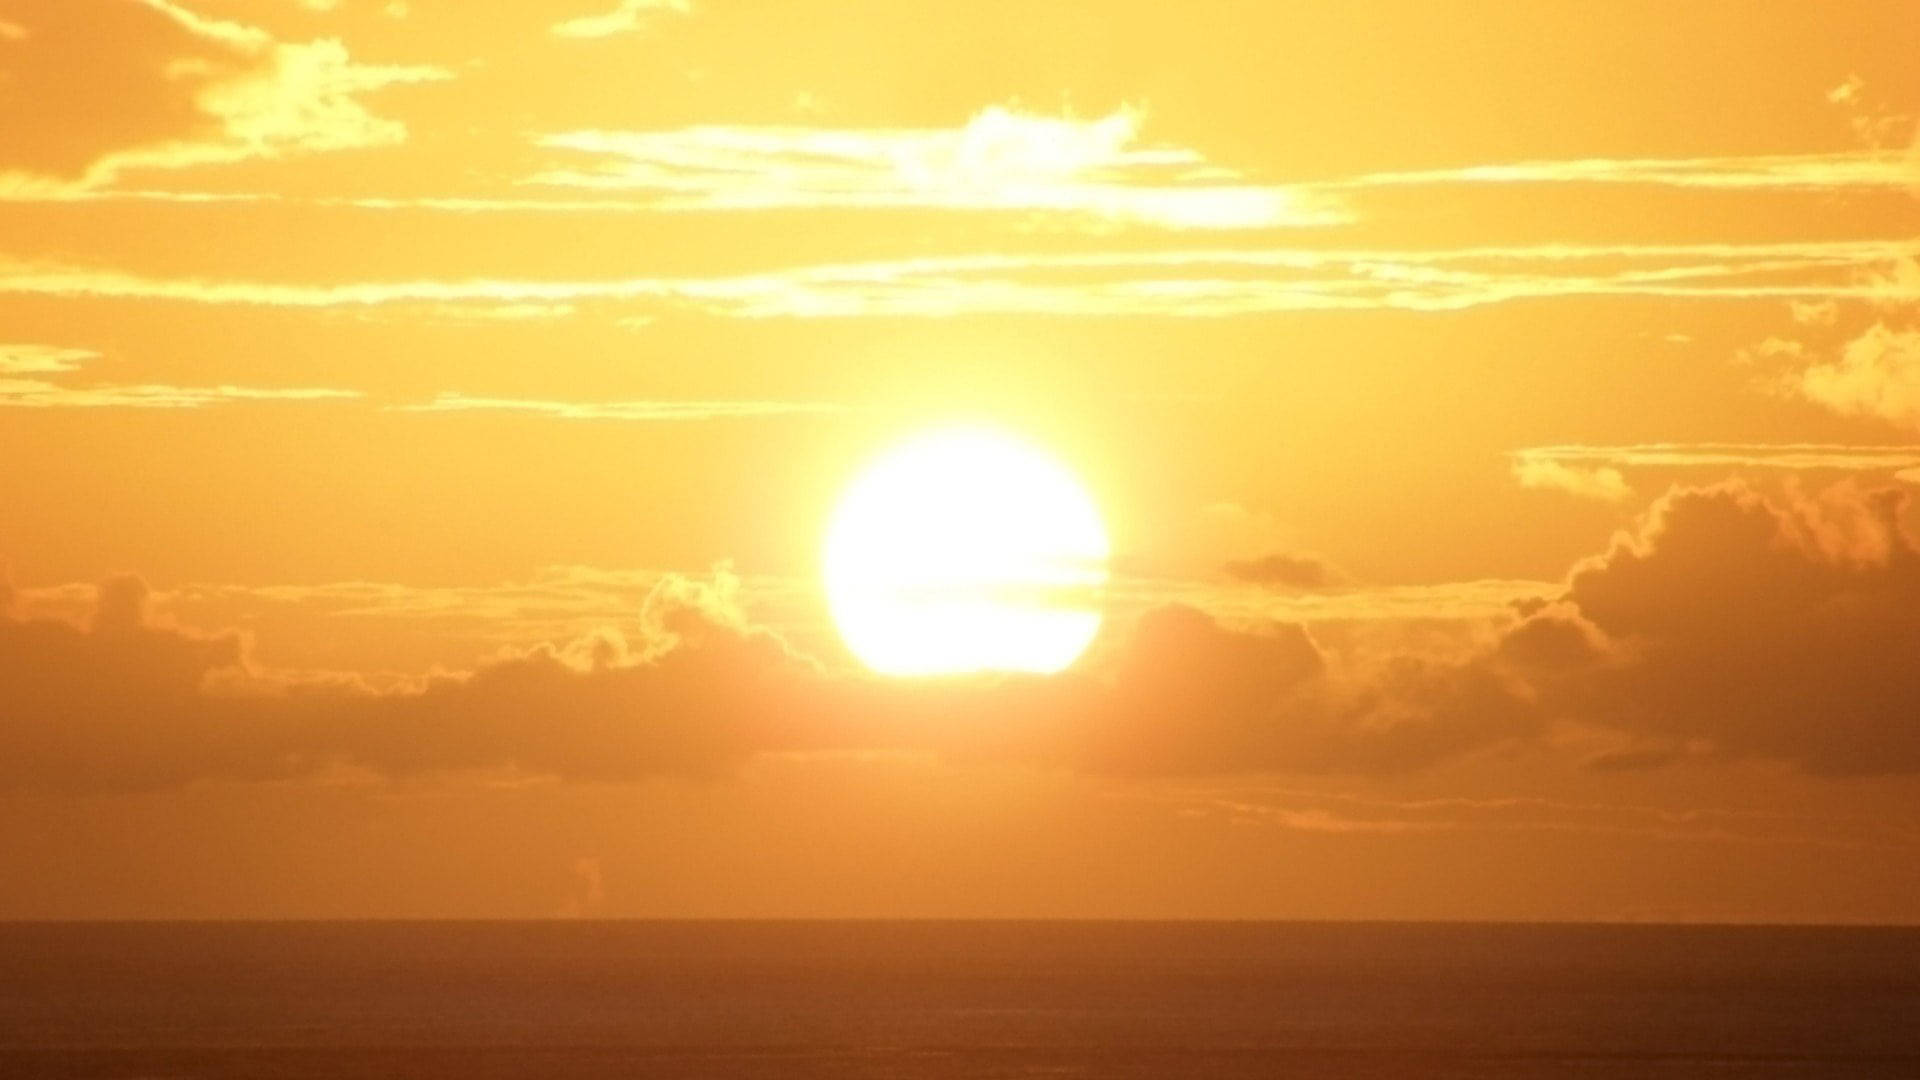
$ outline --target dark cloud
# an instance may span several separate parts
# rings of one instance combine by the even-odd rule
[[[1326,559],[1310,553],[1273,553],[1252,559],[1231,561],[1225,564],[1226,573],[1237,580],[1269,586],[1309,590],[1335,587],[1350,583],[1351,579],[1346,573]]]
[[[861,749],[920,751],[968,759],[1014,760],[1086,772],[1149,775],[1274,771],[1377,772],[1411,768],[1525,733],[1531,723],[1523,692],[1490,665],[1403,659],[1367,672],[1340,671],[1297,624],[1230,627],[1194,609],[1170,606],[1143,614],[1117,650],[1070,673],[904,682],[826,670],[766,630],[746,623],[720,583],[668,580],[647,600],[634,643],[610,633],[507,657],[463,675],[435,677],[404,690],[377,692],[350,681],[288,683],[247,671],[239,637],[203,636],[150,621],[139,582],[121,578],[102,587],[89,629],[51,620],[0,621],[1,785],[91,790],[164,786],[194,779],[292,777],[334,761],[399,775],[504,767],[574,779],[617,781],[660,775],[716,775],[757,754]]]
[[[1767,498],[1740,483],[1710,488],[1676,490],[1657,503],[1638,532],[1618,538],[1608,552],[1575,568],[1564,600],[1532,612],[1507,636],[1502,652],[1531,674],[1553,708],[1575,718],[1681,746],[1702,740],[1724,754],[1788,759],[1813,772],[1840,774],[1920,771],[1920,554],[1898,521],[1905,495],[1843,486],[1816,497]],[[1615,765],[1651,765],[1664,756],[1644,748]]]
[[[60,621],[0,619],[0,785],[92,790],[162,786],[204,776],[261,775],[243,759],[245,738],[233,738],[229,705],[206,697],[202,690],[207,674],[239,663],[240,639],[231,635],[204,637],[151,624],[145,614],[146,587],[134,578],[119,578],[102,585],[92,626],[83,629]]]
[[[1843,487],[1821,496],[1770,500],[1740,485],[1674,491],[1656,503],[1642,527],[1575,568],[1562,597],[1524,606],[1491,645],[1435,656],[1405,648],[1369,660],[1329,653],[1296,623],[1228,624],[1195,609],[1173,605],[1144,612],[1103,652],[1064,674],[896,681],[828,669],[741,615],[728,580],[667,579],[646,599],[630,640],[613,631],[508,656],[461,675],[439,675],[399,690],[374,690],[350,679],[290,681],[247,669],[241,639],[156,624],[139,581],[121,577],[101,587],[90,624],[0,618],[0,786],[93,790],[166,786],[195,780],[295,777],[341,762],[392,776],[499,768],[587,781],[718,775],[759,754],[894,749],[1131,777],[1271,772],[1378,774],[1399,771],[1537,736],[1556,717],[1617,731],[1628,741],[1590,763],[1599,770],[1644,769],[1703,753],[1783,759],[1826,774],[1920,771],[1920,552],[1898,523],[1902,496]]]

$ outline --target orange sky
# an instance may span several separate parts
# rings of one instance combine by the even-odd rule
[[[1505,3],[1458,9],[1419,1],[927,4],[887,0],[0,0],[0,566],[0,917],[724,915],[951,915],[1920,921],[1920,393],[1920,22],[1910,1]],[[1058,676],[912,681],[863,673],[828,624],[816,567],[835,495],[890,440],[959,417],[1013,429],[1073,467],[1105,513],[1115,555],[1104,632],[1081,664]]]

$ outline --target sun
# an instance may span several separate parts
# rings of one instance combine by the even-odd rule
[[[1108,537],[1095,503],[1072,472],[1043,451],[997,429],[968,426],[941,428],[920,434],[882,453],[850,484],[832,518],[825,541],[824,578],[829,607],[841,635],[857,658],[879,673],[902,677],[992,671],[1051,673],[1068,667],[1087,649],[1101,625],[1100,594],[1107,580]]]

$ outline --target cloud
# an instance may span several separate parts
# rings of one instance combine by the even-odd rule
[[[1854,334],[1835,356],[1811,349],[1801,342],[1782,342],[1771,357],[1789,362],[1777,383],[1787,391],[1841,415],[1875,418],[1911,429],[1920,426],[1920,256],[1909,253],[1855,272],[1861,284],[1869,288],[1875,314],[1869,325],[1854,324]],[[1895,132],[1912,143],[1904,152],[1875,151],[1888,157],[1902,187],[1920,195],[1920,127],[1911,116],[1864,113],[1855,116],[1856,132],[1866,141],[1882,147],[1893,140]],[[1793,304],[1794,322],[1811,328],[1830,327],[1840,321],[1837,306]],[[1836,90],[1835,103],[1858,108],[1861,85],[1855,77]]]
[[[406,137],[403,125],[367,111],[359,95],[388,86],[447,78],[436,68],[368,65],[355,62],[338,40],[286,43],[253,26],[206,18],[170,0],[121,0],[83,5],[61,0],[25,0],[13,17],[23,35],[0,43],[0,178],[0,189],[27,193],[109,183],[127,169],[173,167],[396,143]]]
[[[90,625],[84,628],[50,620],[12,620],[0,609],[0,761],[0,787],[32,786],[68,790],[95,790],[174,785],[205,776],[261,778],[275,773],[272,761],[251,756],[245,733],[223,722],[221,706],[201,694],[206,674],[238,663],[242,645],[235,635],[203,636],[153,624],[146,615],[146,587],[134,578],[116,578],[101,586]]]
[[[90,350],[34,344],[0,344],[0,374],[10,375],[66,373],[76,371],[84,363],[98,358],[99,354]]]
[[[1496,667],[1476,660],[1443,660],[1404,654],[1363,672],[1338,670],[1301,626],[1283,623],[1235,628],[1190,608],[1171,606],[1148,611],[1137,623],[1103,688],[1089,704],[1040,717],[1040,726],[1058,728],[1051,754],[1085,771],[1141,776],[1276,772],[1383,773],[1414,769],[1443,759],[1531,735],[1537,723],[1525,690]]]
[[[0,345],[0,408],[152,408],[187,409],[240,401],[313,401],[361,398],[358,391],[318,388],[264,388],[223,385],[208,387],[184,387],[162,384],[95,384],[79,386],[37,378],[14,378],[6,376],[24,374],[64,376],[79,371],[82,364],[99,358],[98,352],[41,345]]]
[[[1536,609],[1504,639],[1502,651],[1531,673],[1547,707],[1558,714],[1677,746],[1700,740],[1727,755],[1781,759],[1824,774],[1910,773],[1920,769],[1920,729],[1913,707],[1920,690],[1920,551],[1898,522],[1906,495],[1842,485],[1820,495],[1769,499],[1736,482],[1709,488],[1677,489],[1657,502],[1637,531],[1620,536],[1606,553],[1576,566],[1562,600]]]
[[[1914,183],[1913,167],[1903,152],[1876,149],[1829,153],[1675,158],[1586,158],[1475,165],[1449,169],[1372,173],[1327,184],[1334,188],[1479,184],[1612,184],[1729,190],[1777,190],[1822,191],[1841,189],[1904,189]]]
[[[1481,623],[1496,621],[1519,601],[1556,594],[1559,583],[1525,579],[1490,579],[1406,585],[1346,585],[1313,590],[1277,590],[1266,587],[1224,587],[1216,583],[1198,583],[1145,578],[1117,578],[1109,583],[1108,593],[1115,601],[1145,608],[1162,604],[1183,604],[1231,621],[1267,620],[1311,624],[1330,622],[1449,622]]]
[[[301,402],[355,399],[364,396],[358,391],[322,388],[265,388],[222,385],[209,387],[184,387],[162,384],[100,385],[85,387],[69,387],[38,380],[0,379],[0,408],[111,408],[192,409],[236,402]]]
[[[1811,443],[1650,443],[1618,445],[1565,444],[1527,448],[1513,452],[1516,474],[1524,468],[1544,469],[1555,466],[1578,473],[1627,468],[1664,469],[1742,468],[1797,472],[1833,471],[1838,472],[1884,473],[1920,465],[1920,445],[1870,445]]]
[[[329,762],[350,762],[395,776],[476,768],[517,768],[530,773],[602,779],[715,772],[753,752],[794,746],[786,706],[794,676],[809,667],[770,635],[742,626],[721,589],[663,582],[642,614],[638,651],[612,633],[525,651],[461,676],[435,676],[399,691],[378,693],[350,678],[301,683],[251,672],[237,635],[204,636],[150,619],[146,587],[125,577],[102,585],[89,627],[45,619],[0,619],[0,685],[8,707],[0,712],[0,786],[82,791],[165,787],[203,779],[262,779],[309,775]]]
[[[1908,428],[1920,428],[1920,329],[1892,329],[1878,322],[1847,345],[1837,360],[1810,366],[1799,375],[1799,390],[1807,399],[1842,415],[1876,417]]]
[[[667,14],[687,15],[693,12],[692,0],[620,0],[615,8],[605,13],[571,18],[553,25],[549,31],[556,36],[579,39],[595,39],[636,32],[648,28],[657,17]]]
[[[661,578],[642,606],[632,638],[611,630],[515,653],[460,675],[437,675],[383,691],[347,676],[316,681],[251,670],[235,635],[203,636],[150,619],[143,585],[124,578],[101,589],[90,629],[54,619],[0,620],[0,680],[9,705],[0,721],[0,785],[102,790],[175,785],[197,779],[238,780],[303,776],[340,763],[393,776],[499,769],[578,780],[627,781],[654,775],[719,775],[760,754],[890,749],[1121,775],[1286,771],[1375,772],[1408,769],[1524,735],[1532,724],[1524,693],[1491,665],[1405,657],[1365,670],[1334,663],[1297,624],[1269,623],[1235,627],[1180,605],[1141,614],[1112,654],[1067,674],[902,682],[828,668],[745,618],[730,574],[708,580]]]
[[[1514,456],[1513,473],[1523,488],[1560,491],[1580,497],[1613,502],[1623,501],[1634,493],[1618,469],[1607,466],[1572,466],[1554,458],[1523,453]]]
[[[1351,580],[1347,574],[1328,560],[1315,554],[1278,552],[1250,559],[1228,561],[1224,568],[1227,574],[1236,580],[1274,587],[1311,590],[1324,589],[1348,584]]]
[[[1843,241],[1793,244],[1549,245],[1413,250],[1272,248],[962,256],[814,265],[712,277],[649,277],[573,280],[492,279],[364,281],[325,285],[149,277],[111,269],[0,261],[0,294],[313,308],[396,305],[516,305],[619,304],[645,312],[695,312],[727,318],[943,317],[985,313],[1091,317],[1106,316],[1221,317],[1279,311],[1348,310],[1449,311],[1525,299],[1574,296],[1632,296],[1721,301],[1799,298],[1884,298],[1886,286],[1858,279],[1858,271],[1914,251],[1913,242]]]
[[[153,616],[145,586],[120,578],[100,589],[88,625],[8,613],[0,622],[0,786],[95,790],[306,776],[341,764],[395,777],[491,770],[611,783],[664,775],[719,776],[760,755],[885,750],[1124,777],[1391,773],[1542,738],[1563,720],[1622,739],[1595,767],[1643,769],[1714,756],[1776,759],[1827,775],[1920,772],[1920,666],[1920,550],[1899,525],[1903,496],[1842,485],[1822,494],[1770,500],[1739,484],[1671,491],[1602,554],[1577,564],[1557,593],[1515,603],[1504,628],[1443,650],[1424,645],[1333,652],[1301,623],[1210,614],[1176,602],[1144,608],[1081,664],[1059,675],[889,681],[820,661],[746,615],[737,578],[657,577],[631,623],[503,655],[472,670],[377,685],[351,676],[302,677],[251,668],[237,635],[188,632]]]
[[[1531,832],[1637,836],[1671,841],[1911,850],[1920,845],[1914,833],[1886,819],[1700,807],[1671,807],[1519,797],[1394,800],[1272,786],[1254,780],[1193,782],[1140,793],[1134,797],[1171,804],[1193,815],[1221,817],[1240,824],[1263,825],[1289,830],[1338,833]]]
[[[531,177],[528,184],[648,194],[660,209],[713,210],[927,208],[962,211],[1028,211],[1076,217],[1097,223],[1122,222],[1185,229],[1230,229],[1343,224],[1353,217],[1331,197],[1311,195],[1299,189],[1251,184],[1184,147],[1140,143],[1144,114],[1126,107],[1099,118],[1056,117],[993,105],[956,128],[694,127],[660,131],[575,131],[542,136],[538,145],[593,156],[594,167],[549,170]]]

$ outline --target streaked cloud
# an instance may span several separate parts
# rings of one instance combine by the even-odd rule
[[[1524,299],[1605,295],[1727,301],[1778,299],[1885,299],[1889,285],[1860,277],[1863,270],[1913,252],[1916,242],[1843,241],[1793,244],[1561,245],[1411,250],[1281,248],[963,256],[817,265],[713,277],[646,277],[570,280],[468,278],[305,284],[153,277],[111,269],[0,262],[0,294],[318,308],[410,304],[557,305],[598,302],[736,318],[935,317],[976,313],[1093,316],[1216,317],[1282,311],[1343,310],[1448,311]]]
[[[1489,579],[1405,585],[1352,585],[1312,590],[1278,590],[1248,585],[1141,576],[1116,576],[1107,587],[1108,600],[1118,609],[1131,612],[1171,604],[1191,607],[1225,620],[1276,620],[1309,625],[1318,622],[1376,622],[1482,621],[1510,616],[1515,603],[1556,595],[1564,587],[1560,583],[1528,579]]]
[[[1559,467],[1576,470],[1635,468],[1679,469],[1698,468],[1747,468],[1801,471],[1882,472],[1920,465],[1920,445],[1860,445],[1813,443],[1758,444],[1708,443],[1656,443],[1607,446],[1572,444],[1526,448],[1513,453],[1515,471]]]
[[[539,145],[593,156],[597,165],[549,170],[529,179],[534,185],[646,193],[662,208],[717,210],[907,208],[1022,211],[1185,229],[1238,229],[1347,223],[1353,216],[1334,199],[1290,188],[1252,184],[1187,148],[1141,142],[1144,113],[1126,108],[1098,118],[1055,117],[994,105],[955,129],[703,126],[661,131],[578,131],[542,136]]]
[[[0,407],[49,408],[127,408],[188,409],[235,402],[289,402],[352,399],[364,396],[358,391],[323,388],[268,388],[225,385],[206,387],[186,387],[161,384],[96,385],[80,387],[65,386],[38,380],[0,379]]]
[[[1720,807],[1676,807],[1518,797],[1475,798],[1469,797],[1399,800],[1359,797],[1344,793],[1216,781],[1204,785],[1188,784],[1130,793],[1131,798],[1165,802],[1189,814],[1221,817],[1239,824],[1256,824],[1297,831],[1345,833],[1415,833],[1449,831],[1578,833],[1646,837],[1665,841],[1912,850],[1920,846],[1920,837],[1897,823],[1874,818],[1759,811]]]
[[[1618,184],[1730,190],[1761,190],[1904,189],[1916,184],[1916,168],[1908,153],[1890,150],[1862,150],[1832,153],[1676,158],[1589,158],[1472,165],[1446,169],[1372,173],[1328,183],[1329,187],[1437,186],[1461,184]]]
[[[186,387],[157,383],[76,385],[39,378],[7,377],[23,375],[67,376],[79,371],[84,364],[99,358],[99,354],[89,350],[32,344],[24,345],[0,345],[0,408],[120,408],[187,409],[240,401],[313,401],[357,398],[362,396],[358,391],[318,388],[268,388],[222,385],[207,387]]]
[[[84,363],[100,355],[90,350],[33,344],[0,344],[0,374],[52,374],[76,371]]]
[[[636,32],[645,29],[659,16],[669,14],[688,15],[694,10],[691,0],[620,0],[612,10],[602,13],[569,18],[553,25],[549,30],[556,36],[580,39],[595,39]]]

